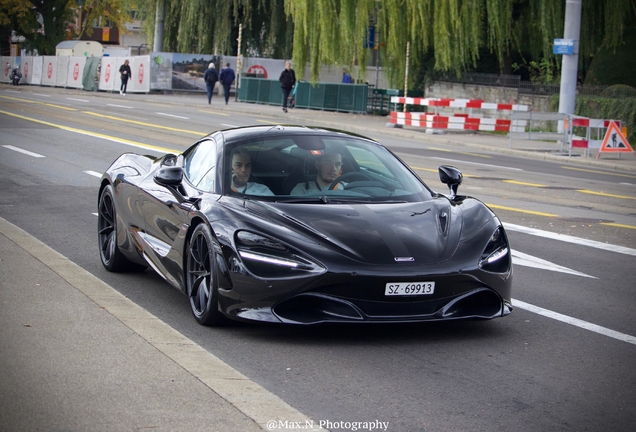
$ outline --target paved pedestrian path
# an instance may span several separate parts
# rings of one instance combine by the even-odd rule
[[[244,432],[268,430],[268,422],[299,422],[310,425],[309,418],[214,356],[91,274],[14,225],[0,217],[0,431],[132,431],[141,430],[164,431],[199,431]]]

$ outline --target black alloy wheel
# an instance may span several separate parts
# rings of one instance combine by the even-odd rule
[[[199,324],[209,326],[221,324],[224,320],[223,316],[219,310],[218,301],[215,242],[210,229],[206,224],[201,224],[196,227],[188,244],[187,250],[186,282],[192,313]]]
[[[106,270],[113,272],[134,271],[141,271],[147,267],[130,262],[127,258],[123,256],[117,245],[117,235],[116,214],[113,190],[112,186],[108,185],[103,190],[99,198],[98,211],[98,240],[101,261]]]

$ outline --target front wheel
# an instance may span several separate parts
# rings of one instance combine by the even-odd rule
[[[200,224],[195,229],[187,246],[187,258],[186,275],[187,291],[193,315],[200,324],[208,326],[219,325],[225,320],[219,309],[218,300],[218,285],[216,269],[216,260],[215,243],[210,228],[205,224]]]
[[[113,272],[136,271],[143,271],[146,267],[131,262],[120,251],[117,244],[117,220],[113,189],[110,184],[103,189],[99,198],[98,211],[98,243],[100,251],[100,258],[103,265],[107,270]]]

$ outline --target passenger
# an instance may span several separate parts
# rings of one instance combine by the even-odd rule
[[[342,157],[340,153],[334,150],[324,150],[319,158],[316,160],[315,165],[318,172],[314,181],[307,181],[297,184],[291,191],[290,195],[299,195],[314,194],[321,191],[326,191],[335,179],[342,175]],[[338,183],[334,189],[344,189],[344,183]]]
[[[232,173],[232,182],[231,187],[232,191],[250,195],[269,196],[274,196],[273,192],[265,185],[258,183],[249,181],[252,167],[251,161],[251,157],[248,151],[243,149],[237,149],[232,156],[232,163],[231,167]]]

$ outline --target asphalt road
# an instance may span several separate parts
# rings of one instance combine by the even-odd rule
[[[182,151],[204,133],[233,126],[281,123],[280,113],[264,108],[262,113],[242,112],[239,105],[208,107],[203,96],[199,105],[173,104],[169,95],[152,101],[133,97],[107,96],[53,89],[15,93],[2,86],[0,96],[0,216],[40,239],[239,371],[312,418],[334,421],[389,421],[389,431],[515,430],[628,431],[636,430],[636,299],[634,295],[636,228],[636,173],[561,164],[555,162],[449,146],[395,136],[389,130],[370,133],[397,153],[435,190],[444,190],[437,177],[437,165],[457,165],[467,176],[459,192],[472,195],[489,204],[506,224],[515,254],[514,312],[506,318],[491,321],[397,325],[293,327],[236,323],[220,329],[198,326],[191,316],[187,299],[152,272],[122,275],[105,272],[99,260],[96,238],[96,213],[98,177],[120,153],[131,151],[155,154],[168,151]]]

